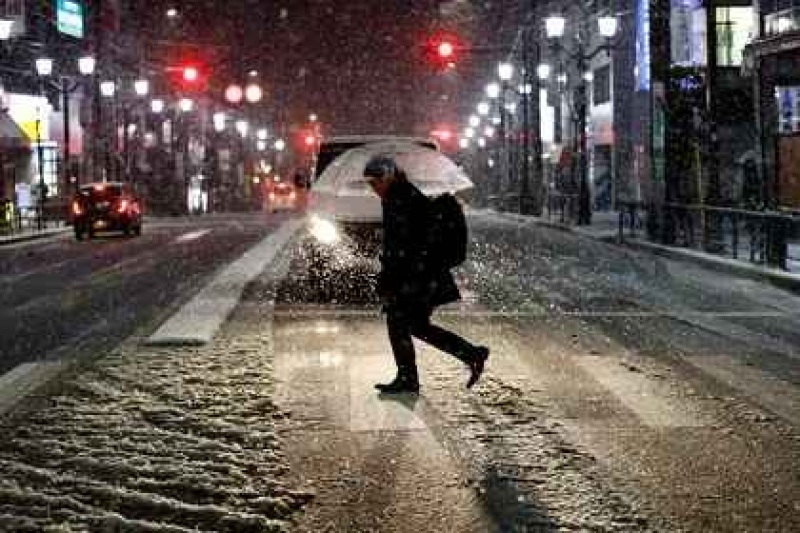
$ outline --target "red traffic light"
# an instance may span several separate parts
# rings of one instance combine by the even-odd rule
[[[193,66],[184,66],[182,72],[183,80],[188,83],[194,83],[198,81],[199,77],[199,72],[197,68]]]
[[[440,42],[437,48],[437,51],[440,57],[444,59],[450,59],[454,55],[455,49],[454,44],[448,41]]]
[[[437,34],[428,39],[425,45],[425,53],[428,63],[439,69],[449,68],[453,68],[458,60],[458,56],[463,47],[459,41],[455,36],[448,34]]]

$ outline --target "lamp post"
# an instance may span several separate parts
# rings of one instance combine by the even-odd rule
[[[69,102],[70,96],[81,86],[80,79],[71,84],[68,76],[61,76],[57,83],[50,80],[54,73],[54,60],[48,57],[40,57],[35,60],[35,69],[42,91],[46,83],[62,97],[63,135],[63,153],[62,157],[63,181],[65,185],[70,181],[70,146],[71,142],[70,131],[70,109]],[[43,216],[46,185],[44,175],[44,150],[41,137],[41,113],[38,114],[36,122],[37,148],[40,184],[39,220],[37,224],[41,230],[43,223]],[[78,71],[81,76],[89,76],[94,73],[96,62],[94,56],[84,56],[78,59]],[[75,188],[80,187],[76,176],[75,181]]]
[[[500,107],[499,115],[496,122],[499,127],[498,135],[499,139],[494,144],[498,147],[495,154],[502,159],[503,144],[505,137],[505,122],[502,117],[504,113],[502,101]],[[493,82],[486,86],[485,92],[487,97],[493,101],[499,100],[502,92],[500,86],[497,82]],[[494,186],[489,188],[490,195],[496,198],[501,196],[503,175],[501,172],[494,181]],[[471,139],[471,135],[466,135],[466,139]],[[491,122],[495,122],[494,117]]]
[[[575,37],[575,50],[568,50],[560,42],[564,36],[566,27],[566,19],[560,15],[552,15],[545,20],[546,33],[557,53],[565,53],[576,65],[579,76],[573,99],[576,114],[573,146],[579,157],[578,204],[577,225],[590,225],[592,215],[591,194],[588,176],[587,121],[588,97],[588,84],[590,80],[586,73],[590,63],[600,52],[610,52],[613,47],[612,40],[616,35],[618,24],[616,17],[612,15],[604,15],[597,18],[597,32],[604,39],[604,43],[592,51],[587,53],[587,43],[589,35],[585,17],[579,24]]]

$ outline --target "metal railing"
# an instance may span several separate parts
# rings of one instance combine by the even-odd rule
[[[546,208],[548,220],[552,221],[556,218],[560,223],[567,224],[577,222],[578,212],[578,194],[565,193],[553,191],[548,191],[546,199]]]
[[[765,33],[769,36],[774,36],[795,31],[800,31],[800,6],[794,7],[766,15],[764,19],[765,23]]]
[[[794,261],[800,261],[800,257],[791,257],[790,251],[800,254],[800,217],[779,211],[758,211],[701,205],[675,204],[650,205],[641,203],[619,202],[619,239],[623,242],[626,236],[636,238],[639,232],[645,232],[649,239],[667,245],[699,249],[703,251],[736,259],[745,259],[755,264],[790,270]]]

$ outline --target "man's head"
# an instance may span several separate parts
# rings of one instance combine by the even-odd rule
[[[385,198],[387,192],[389,187],[398,177],[399,171],[393,159],[387,156],[376,156],[369,160],[364,171],[364,177],[375,193],[381,198]]]

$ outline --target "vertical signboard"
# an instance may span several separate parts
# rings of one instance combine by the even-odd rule
[[[783,135],[790,135],[800,133],[800,86],[780,86],[776,88],[776,96],[778,105],[779,117],[779,133]]]
[[[645,92],[650,90],[651,72],[651,53],[650,30],[650,0],[636,0],[636,87],[638,92]]]
[[[78,38],[84,38],[84,11],[82,3],[77,0],[56,0],[56,18],[58,31],[66,35]]]

